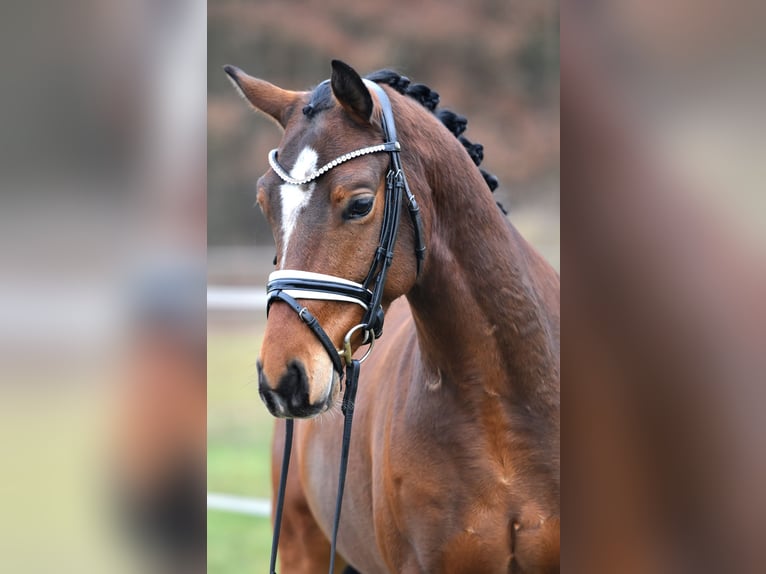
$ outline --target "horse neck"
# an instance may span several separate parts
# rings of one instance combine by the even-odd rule
[[[424,365],[445,384],[456,386],[459,393],[506,398],[508,403],[544,411],[548,415],[558,411],[558,335],[559,323],[558,276],[499,211],[483,179],[456,140],[445,144],[442,137],[439,145],[431,146],[432,158],[426,157],[422,164],[432,193],[426,202],[429,233],[427,261],[416,285],[408,294],[417,330]],[[446,149],[457,159],[447,161],[437,159]]]

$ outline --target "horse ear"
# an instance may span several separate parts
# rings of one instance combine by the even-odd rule
[[[366,123],[370,121],[373,110],[373,102],[369,91],[358,73],[344,62],[337,60],[331,60],[332,70],[331,85],[333,93],[341,105],[352,115]]]
[[[282,89],[268,82],[252,77],[236,67],[227,65],[224,70],[237,90],[254,108],[268,115],[279,123],[282,128],[286,128],[287,120],[295,104],[301,97],[301,93]]]

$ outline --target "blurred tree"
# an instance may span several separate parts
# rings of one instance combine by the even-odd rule
[[[256,3],[210,0],[208,7],[208,236],[209,245],[268,245],[272,242],[270,230],[254,205],[256,180],[266,169],[266,153],[279,142],[279,131],[270,121],[250,112],[230,87],[221,66],[234,63],[249,73],[290,89],[307,89],[329,76],[329,59],[342,58],[363,73],[386,67],[397,69],[415,81],[426,83],[442,95],[441,104],[469,117],[468,137],[485,145],[485,166],[500,177],[498,199],[511,206],[536,196],[558,192],[559,137],[558,116],[559,80],[559,26],[558,3],[554,0],[510,2],[503,0],[479,0],[469,3],[452,0],[422,0],[417,3],[395,0],[384,3],[349,3],[344,0],[262,0]]]

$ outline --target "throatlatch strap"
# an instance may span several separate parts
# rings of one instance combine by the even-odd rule
[[[346,475],[348,465],[349,451],[355,399],[356,395],[360,364],[358,360],[352,360],[347,367],[346,376],[346,388],[343,400],[342,409],[344,416],[344,424],[340,465],[335,513],[332,532],[329,574],[333,574],[335,566],[337,535],[340,519]]]
[[[286,419],[285,441],[278,493],[270,561],[270,574],[276,574],[276,561],[281,527],[283,506],[292,445],[293,433],[294,419]]]

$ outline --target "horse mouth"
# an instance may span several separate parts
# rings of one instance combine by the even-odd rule
[[[331,404],[328,400],[326,403],[314,404],[305,404],[303,405],[289,404],[276,393],[267,393],[261,392],[260,395],[263,402],[272,416],[279,418],[311,418],[316,416],[329,409]]]
[[[310,402],[308,392],[293,393],[286,396],[278,391],[263,385],[259,389],[259,395],[271,415],[277,418],[312,418],[330,410],[335,403],[339,381],[337,375],[334,371],[330,383],[320,399],[314,403]]]

